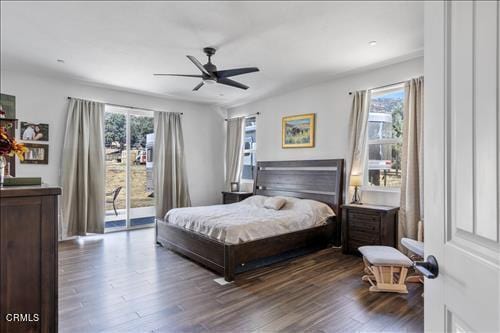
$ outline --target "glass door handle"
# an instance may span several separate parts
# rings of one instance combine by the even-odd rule
[[[433,255],[431,255],[427,257],[426,261],[416,261],[414,264],[414,268],[419,272],[425,277],[429,279],[436,279],[439,274],[439,268],[437,260]]]

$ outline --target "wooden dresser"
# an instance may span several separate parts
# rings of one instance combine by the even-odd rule
[[[343,238],[343,253],[350,254],[359,254],[357,248],[366,245],[381,245],[397,247],[397,237],[398,215],[399,207],[371,205],[358,205],[351,204],[342,206],[343,222],[342,228]]]
[[[58,300],[57,258],[58,232],[58,197],[61,193],[61,189],[57,187],[37,186],[29,187],[8,187],[0,188],[0,312],[0,332],[57,332]]]

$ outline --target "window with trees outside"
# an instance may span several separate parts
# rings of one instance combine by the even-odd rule
[[[365,185],[387,188],[400,188],[401,184],[401,160],[403,133],[403,118],[404,86],[401,84],[378,90],[372,90],[368,118],[367,159],[365,177]]]
[[[256,117],[250,117],[245,119],[244,149],[243,165],[242,176],[242,180],[253,180],[254,178],[256,166]]]

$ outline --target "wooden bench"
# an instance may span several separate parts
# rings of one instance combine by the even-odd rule
[[[363,281],[367,281],[371,284],[370,291],[375,292],[387,292],[408,293],[406,285],[406,279],[408,272],[408,268],[413,266],[413,262],[407,257],[395,248],[384,246],[362,246],[357,249],[362,253],[365,266],[365,274],[362,278]]]

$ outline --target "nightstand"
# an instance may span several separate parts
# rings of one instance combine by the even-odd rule
[[[342,206],[342,219],[343,253],[348,254],[359,254],[358,247],[368,245],[382,245],[386,246],[397,247],[397,239],[398,215],[399,207],[390,206],[368,205],[369,204],[358,205],[350,204]]]
[[[238,202],[243,200],[253,195],[253,193],[249,192],[232,192],[222,191],[223,200],[223,204],[229,204]]]

